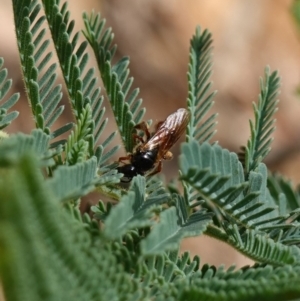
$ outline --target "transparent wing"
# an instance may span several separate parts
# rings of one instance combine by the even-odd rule
[[[184,132],[188,123],[190,115],[186,109],[182,108],[173,113],[167,117],[167,118],[161,125],[153,136],[141,147],[141,151],[148,151],[153,149],[158,148],[158,155],[163,156],[176,142]]]

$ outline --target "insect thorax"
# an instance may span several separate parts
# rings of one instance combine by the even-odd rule
[[[139,150],[134,154],[132,161],[132,163],[139,171],[146,172],[151,169],[152,169],[154,165],[156,162],[157,154],[158,150],[157,149],[153,149],[153,150],[143,152]]]

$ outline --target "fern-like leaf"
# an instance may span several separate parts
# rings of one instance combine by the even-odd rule
[[[200,210],[190,215],[187,214],[185,201],[180,195],[174,195],[176,207],[172,207],[164,211],[160,214],[160,222],[154,226],[150,234],[141,243],[142,252],[146,255],[150,255],[161,254],[162,251],[172,251],[177,249],[182,239],[188,237],[199,235],[204,231],[209,223],[211,223],[212,213],[209,213],[204,210]]]
[[[7,99],[6,99],[12,85],[12,81],[11,79],[7,79],[7,73],[8,73],[6,68],[3,68],[4,63],[4,59],[0,56],[0,129],[2,129],[9,125],[14,119],[16,119],[19,113],[17,111],[13,111],[9,113],[8,114],[8,110],[16,104],[20,97],[19,93],[16,93],[12,95]]]
[[[256,169],[259,164],[267,155],[270,152],[272,140],[271,135],[275,129],[273,116],[277,110],[278,99],[277,99],[280,80],[276,71],[275,71],[270,74],[270,70],[268,66],[265,70],[265,77],[260,82],[260,90],[261,90],[258,101],[258,105],[253,103],[255,118],[254,124],[250,119],[251,136],[245,149],[245,171],[247,177],[249,172]]]
[[[179,291],[179,295],[177,290],[174,291],[174,296],[177,292],[176,300],[201,300],[220,301],[243,301],[262,300],[266,301],[277,300],[285,301],[292,300],[299,300],[300,294],[298,272],[300,272],[300,266],[297,264],[293,266],[287,265],[274,268],[270,265],[262,266],[257,265],[253,267],[246,267],[242,269],[236,270],[231,266],[226,272],[223,267],[217,268],[213,266],[204,265],[200,272],[194,275],[189,281],[189,285],[186,284],[185,289]],[[182,287],[180,278],[177,283],[173,285],[177,288]]]
[[[114,239],[122,237],[129,230],[136,228],[141,228],[153,225],[151,219],[153,215],[151,211],[163,203],[167,203],[169,196],[160,185],[160,182],[156,181],[149,181],[147,187],[145,178],[141,176],[136,176],[133,180],[130,188],[128,194],[122,197],[119,204],[113,208],[105,221],[105,234],[109,237]]]
[[[4,166],[18,163],[20,158],[25,154],[30,152],[35,155],[36,159],[38,159],[41,166],[53,166],[54,162],[53,157],[58,153],[53,150],[49,151],[49,147],[50,135],[45,134],[42,130],[38,129],[32,131],[31,135],[19,134],[13,135],[9,137],[2,140],[0,147],[0,166]]]
[[[99,14],[92,13],[89,17],[86,13],[83,15],[85,26],[84,34],[93,49],[101,75],[115,118],[123,143],[127,152],[131,152],[134,146],[132,136],[133,126],[141,121],[145,113],[145,109],[140,107],[142,103],[142,99],[137,99],[138,89],[131,90],[133,79],[132,77],[128,78],[129,74],[129,68],[128,70],[129,60],[126,56],[123,58],[114,65],[111,63],[116,50],[116,45],[112,46],[113,34],[110,28],[104,30],[106,19],[101,19]]]
[[[164,279],[164,286],[169,282],[172,286],[172,282],[183,280],[190,276],[199,269],[200,259],[196,255],[192,261],[188,252],[184,252],[183,254],[179,255],[179,249],[169,252],[165,252],[159,255],[151,256],[147,256],[145,261],[145,258],[140,258],[140,262],[143,268],[138,270],[141,272],[137,275],[140,279],[142,276],[145,280],[145,285],[150,285],[149,280],[156,279]],[[153,277],[149,277],[150,274]],[[159,289],[157,286],[155,289]]]
[[[216,214],[219,219],[215,221],[215,225],[207,228],[206,234],[216,237],[230,244],[251,258],[258,261],[280,264],[295,262],[299,260],[299,254],[297,254],[291,249],[282,243],[288,244],[290,235],[291,240],[299,239],[297,231],[292,232],[294,228],[293,223],[299,216],[299,212],[293,212],[288,216],[280,216],[276,205],[267,188],[267,171],[265,165],[261,163],[257,168],[256,172],[252,171],[249,177],[249,182],[237,181],[243,179],[243,170],[236,154],[223,150],[217,145],[212,146],[206,143],[200,145],[195,141],[183,145],[183,150],[181,160],[182,179],[194,188],[199,194],[198,198],[202,199]],[[230,184],[231,175],[235,175],[235,182]]]
[[[211,93],[209,92],[211,85],[209,78],[211,74],[211,47],[212,41],[211,34],[206,30],[201,33],[200,27],[197,27],[196,32],[190,43],[190,59],[188,75],[189,90],[188,93],[187,105],[191,113],[191,117],[187,128],[187,132],[186,136],[188,141],[195,139],[200,142],[209,141],[215,132],[214,128],[216,123],[215,120],[217,115],[214,114],[207,118],[206,117],[207,113],[214,103],[212,100],[216,92]]]
[[[119,147],[112,147],[107,150],[105,160],[103,158],[103,152],[109,147],[96,146],[108,120],[104,118],[105,109],[103,106],[103,97],[100,88],[96,86],[97,82],[94,68],[89,68],[86,72],[85,69],[89,60],[89,56],[86,50],[88,43],[85,41],[79,44],[79,32],[73,34],[74,24],[74,20],[70,20],[70,12],[68,11],[66,2],[60,7],[60,0],[43,0],[43,4],[58,58],[62,71],[65,83],[68,91],[69,97],[77,123],[77,127],[84,128],[90,128],[78,136],[78,132],[74,134],[70,138],[75,146],[72,151],[72,163],[77,158],[82,158],[88,154],[89,157],[96,156],[98,160],[98,163],[101,167],[110,158],[115,154]],[[82,121],[83,114],[88,118],[84,119],[84,125]],[[110,142],[115,135],[114,133],[113,136],[108,138]],[[91,113],[86,115],[87,110]]]
[[[104,300],[124,298],[128,300],[147,298],[147,291],[140,287],[137,280],[125,273],[123,268],[117,263],[114,255],[108,249],[98,235],[96,240],[92,241],[89,233],[85,228],[84,224],[77,221],[64,212],[44,181],[33,158],[26,155],[20,158],[19,164],[10,169],[6,169],[6,182],[0,181],[0,224],[1,228],[0,237],[0,269],[1,281],[6,299],[15,301],[28,300],[32,301],[45,300]]]
[[[54,86],[57,78],[56,69],[58,64],[54,63],[49,66],[47,66],[52,57],[52,52],[46,52],[50,43],[49,39],[45,39],[46,32],[45,28],[40,29],[45,23],[45,17],[40,15],[41,7],[37,0],[32,1],[28,0],[13,0],[14,13],[19,50],[24,80],[28,99],[34,118],[36,127],[42,129],[46,134],[50,134],[50,128],[64,111],[64,106],[60,104],[62,98],[61,85]],[[60,128],[51,134],[51,138],[55,138],[60,135],[68,131],[72,126],[72,122]]]
[[[265,169],[263,167],[260,173],[252,173],[248,183],[244,182],[243,169],[235,153],[231,153],[217,145],[210,146],[206,143],[200,145],[195,141],[191,142],[183,145],[181,159],[182,179],[191,185],[199,193],[199,197],[203,199],[207,205],[214,209],[218,217],[220,217],[218,225],[220,227],[224,218],[246,227],[254,227],[255,223],[259,223],[262,218],[274,217],[275,204],[271,200],[267,202],[268,191],[266,187],[266,181],[267,177]]]
[[[272,196],[277,203],[278,205],[282,207],[282,194],[285,196],[284,201],[285,199],[285,204],[283,208],[281,209],[285,212],[291,212],[290,211],[298,209],[300,206],[300,187],[295,188],[294,190],[292,183],[288,180],[278,174],[272,174],[274,175],[269,175],[268,180],[268,187]]]
[[[71,166],[61,166],[56,169],[52,178],[48,180],[48,184],[51,190],[55,196],[59,201],[75,200],[83,196],[94,189],[97,182],[97,162],[95,157],[84,162]]]
[[[225,227],[226,231],[229,236],[228,242],[240,251],[257,262],[267,263],[269,264],[276,265],[293,264],[300,261],[300,253],[298,248],[294,246],[289,247],[273,240],[264,235],[253,230],[247,229],[241,236],[241,234],[237,226],[227,225],[229,226]]]

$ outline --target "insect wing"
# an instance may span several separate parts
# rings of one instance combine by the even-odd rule
[[[143,150],[152,150],[159,147],[159,156],[162,156],[173,146],[183,133],[189,121],[190,114],[187,110],[182,108],[177,110],[176,112],[168,116],[167,118],[161,125],[156,132],[147,143],[143,146]]]

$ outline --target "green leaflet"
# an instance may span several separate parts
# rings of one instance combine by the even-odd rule
[[[141,246],[143,254],[148,255],[153,255],[160,254],[162,250],[165,251],[169,251],[176,250],[179,246],[179,244],[183,238],[199,235],[204,232],[207,226],[211,221],[212,214],[205,211],[207,210],[201,210],[189,215],[186,212],[186,204],[182,196],[174,195],[176,207],[172,207],[164,211],[160,215],[160,222],[154,226],[150,234],[142,241]]]
[[[182,173],[182,179],[196,189],[205,204],[216,216],[218,220],[213,227],[208,227],[207,234],[217,237],[229,243],[248,256],[260,262],[268,262],[274,264],[290,264],[299,260],[299,254],[294,249],[286,247],[282,243],[276,242],[280,231],[281,239],[288,232],[288,227],[294,220],[290,220],[287,224],[288,217],[284,216],[280,216],[276,206],[267,188],[267,171],[264,164],[259,165],[256,172],[251,172],[249,176],[249,182],[234,182],[229,180],[233,177],[243,179],[243,170],[236,154],[231,154],[226,150],[222,150],[220,146],[216,145],[212,146],[206,143],[201,145],[194,141],[183,144],[180,161]],[[294,238],[297,236],[293,233]]]
[[[176,300],[206,300],[215,301],[220,300],[224,301],[241,300],[268,300],[290,300],[297,299],[299,295],[299,284],[298,273],[300,268],[299,265],[292,266],[288,265],[281,267],[274,268],[270,265],[264,266],[247,267],[234,272],[232,266],[225,272],[223,267],[219,268],[214,267],[204,266],[201,271],[200,277],[195,277],[188,288],[182,290]],[[175,286],[181,287],[179,281]]]
[[[93,242],[82,224],[75,222],[64,212],[43,180],[41,175],[37,170],[36,162],[30,156],[21,157],[18,165],[6,171],[6,182],[0,181],[0,222],[1,226],[0,241],[1,248],[0,265],[1,278],[7,301],[30,300],[88,300],[116,298],[119,294],[130,300],[137,295],[144,296],[143,288],[136,291],[137,283],[126,274],[122,272],[122,268],[116,262],[114,256],[105,249],[98,235],[98,240]],[[122,282],[124,286],[114,285]]]
[[[53,157],[56,153],[55,151],[49,149],[49,145],[50,137],[41,130],[37,129],[32,131],[31,135],[20,134],[16,134],[2,140],[0,146],[0,166],[8,166],[13,165],[19,162],[20,158],[25,154],[29,153],[34,154],[39,161],[40,165],[45,166],[53,166],[54,162]]]
[[[77,124],[74,130],[69,136],[67,142],[67,156],[68,164],[74,164],[95,155],[100,166],[104,168],[104,163],[115,154],[119,147],[109,147],[98,146],[99,141],[107,124],[108,119],[104,118],[105,108],[103,105],[103,95],[101,95],[101,90],[98,86],[98,80],[95,74],[95,68],[90,68],[85,70],[89,60],[89,56],[86,51],[87,41],[78,43],[79,36],[79,32],[73,34],[74,25],[74,21],[70,19],[70,13],[67,9],[67,5],[66,1],[60,8],[60,1],[56,0],[43,1],[46,16],[54,43],[57,55],[68,92],[70,101]],[[111,141],[115,134],[106,139]]]
[[[208,144],[215,132],[216,114],[209,115],[215,93],[210,92],[211,58],[212,36],[207,30],[201,31],[199,27],[191,40],[188,73],[188,92],[187,107],[191,114],[187,130],[187,137],[180,156],[180,183],[170,185],[171,197],[164,187],[163,181],[154,177],[136,176],[128,186],[119,183],[121,175],[117,173],[118,162],[114,156],[119,146],[113,145],[116,132],[105,133],[108,120],[105,116],[104,97],[108,97],[126,152],[132,152],[135,145],[131,135],[134,125],[142,120],[145,112],[129,71],[129,59],[124,57],[115,62],[116,47],[112,29],[105,27],[105,20],[95,13],[83,15],[85,41],[80,42],[81,32],[74,32],[75,25],[66,2],[61,4],[59,0],[43,0],[43,6],[36,0],[13,0],[16,34],[26,92],[37,128],[29,135],[19,134],[0,138],[0,279],[7,301],[64,300],[295,300],[300,299],[299,282],[299,257],[300,226],[299,192],[284,178],[269,175],[262,160],[269,153],[274,123],[273,117],[277,108],[278,74],[266,69],[258,104],[254,105],[255,121],[250,123],[251,135],[244,153],[243,166],[236,155],[216,144]],[[243,254],[261,263],[240,269],[216,267],[200,262],[200,256],[191,259],[189,253],[180,254],[180,244],[183,237],[208,234],[230,245]],[[9,112],[18,99],[18,94],[9,97],[11,82],[0,58],[0,130],[16,118],[17,112]],[[63,111],[61,85],[56,83],[58,70],[57,65],[61,70],[74,121],[53,130]],[[83,215],[76,204],[79,199],[85,197],[88,204],[94,204],[97,191],[109,197],[92,208],[94,215],[85,206]],[[88,45],[92,47],[106,94],[99,88],[96,69],[89,67]],[[52,54],[48,47],[51,41],[45,38],[48,26],[59,63],[51,64]]]
[[[253,107],[255,116],[255,120],[253,123],[250,119],[250,124],[251,136],[245,149],[244,160],[246,177],[250,172],[255,170],[259,164],[267,155],[271,149],[272,138],[269,138],[275,129],[273,117],[277,110],[278,99],[277,98],[279,91],[280,79],[276,70],[271,73],[269,67],[265,67],[265,78],[260,80],[260,93],[257,106],[254,102]]]
[[[125,233],[132,229],[150,226],[154,222],[150,220],[153,216],[151,210],[156,209],[160,205],[167,202],[169,198],[169,196],[162,187],[157,187],[158,181],[156,182],[149,181],[147,187],[146,184],[145,178],[141,176],[138,176],[133,179],[129,193],[122,197],[119,204],[112,209],[107,219],[105,219],[105,235],[113,239],[121,238]],[[153,186],[154,183],[155,189]]]
[[[56,169],[52,178],[48,180],[48,184],[50,189],[54,195],[58,200],[63,201],[75,199],[75,200],[93,190],[97,182],[97,162],[95,157],[84,162],[71,166],[61,166]]]
[[[296,246],[288,247],[284,245],[269,238],[261,233],[248,229],[241,235],[237,226],[228,225],[226,229],[228,237],[228,241],[236,248],[241,252],[245,254],[257,262],[268,263],[274,265],[294,264],[298,262],[300,258],[300,254],[299,250]]]
[[[7,75],[8,73],[6,68],[3,68],[4,63],[4,59],[0,56],[0,129],[2,129],[9,125],[14,119],[16,119],[19,113],[17,111],[13,111],[9,113],[8,114],[8,110],[16,104],[20,97],[19,93],[16,93],[12,95],[7,99],[6,99],[12,85],[12,81],[11,79],[7,79]]]
[[[182,179],[193,186],[204,200],[208,206],[214,205],[218,210],[215,212],[224,218],[248,227],[255,223],[259,223],[260,218],[266,218],[266,214],[270,218],[274,217],[274,211],[276,208],[273,201],[270,197],[266,185],[267,175],[264,165],[260,165],[258,172],[251,172],[248,184],[244,180],[243,169],[236,154],[228,152],[217,145],[210,145],[206,143],[200,145],[194,140],[189,143],[185,143],[182,148],[182,154],[180,159],[180,163],[182,172]]]
[[[210,93],[209,91],[212,84],[208,81],[210,77],[212,64],[211,59],[211,48],[212,40],[211,35],[208,30],[204,30],[201,34],[201,28],[198,26],[195,34],[191,40],[190,44],[190,48],[188,72],[188,88],[189,86],[187,104],[191,114],[190,121],[187,127],[187,141],[194,139],[200,142],[209,141],[216,131],[214,129],[216,123],[215,120],[218,114],[214,114],[206,118],[207,113],[214,103],[213,98],[216,92]]]
[[[136,99],[139,92],[137,88],[131,91],[131,87],[133,83],[133,78],[129,77],[129,59],[125,57],[119,60],[116,64],[112,65],[112,60],[116,50],[116,45],[112,45],[113,39],[113,34],[111,28],[110,28],[104,30],[106,19],[101,19],[100,14],[91,13],[89,17],[85,12],[83,15],[85,26],[84,35],[90,44],[94,52],[109,101],[111,105],[122,141],[125,147],[126,152],[131,152],[133,148],[132,132],[134,125],[141,121],[145,113],[145,108],[140,108],[142,103],[142,99]]]
[[[182,154],[180,157],[180,166],[184,182],[190,184],[199,194],[196,199],[204,199],[207,207],[214,212],[220,224],[222,221],[222,216],[226,211],[231,216],[235,206],[244,200],[243,192],[247,185],[244,181],[244,176],[242,166],[237,157],[236,154],[231,153],[217,145],[212,146],[207,143],[200,145],[195,141],[193,139],[191,142],[183,144],[182,149]],[[256,195],[251,193],[247,198],[253,199]],[[190,203],[192,206],[193,199],[191,199]]]
[[[13,4],[16,27],[16,31],[21,62],[25,85],[28,98],[34,118],[36,127],[42,129],[46,134],[50,134],[50,128],[64,111],[64,107],[61,103],[62,96],[61,85],[55,85],[57,77],[56,69],[58,64],[54,63],[49,66],[52,55],[51,51],[46,52],[50,43],[49,39],[45,38],[46,31],[43,25],[45,24],[45,17],[40,15],[41,6],[36,0],[32,1],[28,0],[24,1],[17,0],[13,0]],[[65,129],[70,130],[69,127]]]
[[[282,210],[290,212],[291,211],[299,208],[300,204],[299,186],[294,191],[291,181],[278,174],[273,174],[275,175],[269,175],[268,180],[268,187],[272,196],[279,206],[281,196],[283,195],[286,197],[285,200],[286,203]]]

